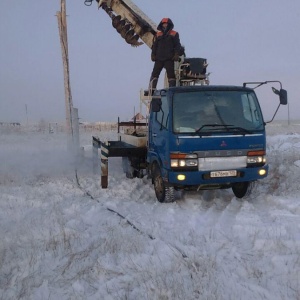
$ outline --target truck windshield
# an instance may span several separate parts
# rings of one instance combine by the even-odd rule
[[[248,91],[202,91],[175,93],[173,99],[173,131],[177,133],[191,133],[210,134],[214,132],[223,132],[237,134],[245,134],[260,131],[264,129],[264,124],[263,119],[257,98],[254,92]]]

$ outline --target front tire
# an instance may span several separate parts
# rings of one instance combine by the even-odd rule
[[[157,166],[154,171],[154,176],[153,180],[155,193],[158,201],[162,203],[167,202],[174,202],[175,198],[175,192],[174,187],[170,186],[167,186],[163,180],[159,167]]]
[[[232,188],[232,190],[234,194],[237,198],[242,198],[250,195],[252,190],[254,186],[254,182],[240,182],[238,183],[233,183]]]

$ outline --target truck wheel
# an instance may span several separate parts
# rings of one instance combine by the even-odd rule
[[[251,192],[254,186],[254,182],[241,182],[237,183],[233,183],[232,188],[232,190],[234,194],[237,198],[242,198],[246,196],[250,195]]]
[[[174,193],[175,195],[175,192],[174,187],[170,187],[165,185],[165,183],[162,178],[160,169],[157,167],[154,172],[154,188],[156,196],[158,201],[162,203],[165,202],[174,202],[175,198]]]

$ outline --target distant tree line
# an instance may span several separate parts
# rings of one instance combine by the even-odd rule
[[[0,126],[3,127],[17,127],[22,125],[18,122],[0,122]]]
[[[0,128],[1,132],[28,132],[53,133],[60,133],[66,131],[66,127],[65,123],[46,122],[43,118],[39,122],[32,124],[22,125],[18,122],[0,122]],[[92,131],[117,131],[117,123],[107,122],[79,122],[79,130],[87,132]]]

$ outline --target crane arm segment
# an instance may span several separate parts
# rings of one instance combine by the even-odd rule
[[[120,34],[124,38],[126,42],[136,47],[144,43],[139,41],[140,38],[150,49],[152,47],[153,41],[157,31],[156,30],[157,25],[145,14],[130,0],[97,0],[98,4],[98,7],[103,9],[109,16],[112,20],[112,25]]]

